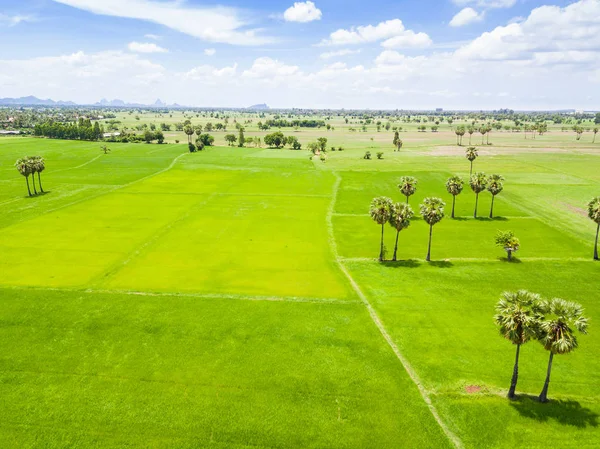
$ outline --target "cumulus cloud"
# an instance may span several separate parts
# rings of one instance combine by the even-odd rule
[[[142,43],[134,41],[128,44],[128,49],[133,52],[140,53],[164,53],[168,52],[168,50],[159,46],[154,43]]]
[[[450,22],[449,25],[453,27],[459,27],[483,20],[484,16],[484,13],[479,13],[470,7],[466,7],[454,16]]]
[[[205,82],[210,81],[216,81],[215,78],[217,79],[230,78],[237,73],[237,64],[233,64],[235,65],[219,68],[209,65],[204,65],[196,67],[181,75],[183,79],[190,80],[201,80]]]
[[[414,47],[421,48],[429,46],[433,43],[430,38],[426,33],[416,33],[411,30],[407,30],[400,19],[394,19],[388,21],[382,22],[374,26],[372,25],[354,27],[349,29],[340,29],[330,34],[329,38],[322,41],[319,45],[345,45],[371,43],[376,42],[383,41],[382,45],[387,48]]]
[[[510,8],[516,4],[516,0],[453,0],[453,3],[459,6],[463,6],[472,5],[482,8]]]
[[[208,48],[204,50],[204,54],[207,56],[212,56],[216,54],[216,50],[213,48]]]
[[[242,73],[242,77],[268,79],[278,77],[285,77],[299,73],[299,67],[294,65],[287,65],[277,60],[267,57],[263,57],[256,59],[250,69],[246,70]]]
[[[237,45],[258,45],[273,42],[273,38],[259,35],[260,30],[254,29],[244,29],[250,24],[242,18],[242,13],[234,8],[217,6],[213,7],[201,6],[187,7],[181,1],[129,0],[53,0],[56,2],[100,15],[137,19],[159,24],[189,35],[208,41],[225,43]]]
[[[360,49],[356,50],[346,49],[342,49],[342,50],[327,52],[321,53],[320,56],[321,59],[329,59],[337,57],[341,57],[350,55],[354,54],[358,54],[362,51]]]
[[[304,2],[295,2],[294,5],[289,8],[285,11],[283,16],[286,21],[291,22],[297,22],[304,23],[313,21],[320,20],[322,16],[322,12],[316,6],[312,1],[308,1]]]

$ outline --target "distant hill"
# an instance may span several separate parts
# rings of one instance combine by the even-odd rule
[[[247,108],[247,109],[252,110],[266,110],[270,109],[268,105],[266,104],[257,104]]]
[[[28,97],[10,98],[0,98],[0,105],[27,105],[32,106],[36,105],[45,106],[73,106],[77,104],[70,101],[56,101],[49,99],[40,99],[34,96],[26,96]]]

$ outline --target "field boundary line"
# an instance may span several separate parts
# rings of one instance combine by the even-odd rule
[[[525,257],[517,259],[520,261],[525,262],[541,262],[545,261],[552,262],[594,262],[592,258],[576,257],[553,258],[551,257]],[[502,257],[494,258],[456,258],[439,259],[431,262],[486,262],[502,262]],[[377,261],[377,258],[359,257],[339,257],[338,259],[342,262],[372,262]],[[426,263],[425,259],[412,258],[412,259],[397,260],[399,261],[395,262],[399,265],[404,262],[421,262]],[[387,260],[382,263],[394,264],[394,262],[390,260]]]
[[[101,154],[84,163],[74,167],[70,167],[56,170],[52,171],[48,171],[48,174],[52,174],[62,172],[64,171],[78,169],[90,164],[97,160],[103,156],[103,154]]]
[[[349,281],[352,287],[365,306],[372,320],[394,353],[417,388],[422,398],[436,421],[449,440],[456,448],[461,449],[464,447],[462,442],[457,435],[454,434],[442,419],[433,403],[427,390],[420,379],[418,375],[408,360],[402,353],[391,337],[368,299],[343,263],[342,259],[338,255],[337,243],[335,241],[332,217],[336,202],[339,189],[342,179],[338,172],[332,171],[336,179],[333,190],[332,200],[327,215],[327,225],[331,249],[334,254],[337,263],[341,270]]]
[[[361,300],[347,300],[332,298],[281,296],[242,295],[238,294],[218,293],[171,292],[162,292],[110,289],[55,287],[34,287],[12,286],[0,286],[0,290],[4,289],[30,291],[74,292],[90,294],[117,294],[135,296],[162,297],[196,298],[203,299],[226,299],[246,301],[288,302],[323,304],[334,305],[357,304],[362,304]]]

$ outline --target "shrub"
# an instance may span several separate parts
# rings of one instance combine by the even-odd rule
[[[383,159],[384,152],[383,154],[383,152],[377,152],[377,159]]]
[[[191,153],[196,152],[196,147],[193,143],[189,143],[188,146],[189,152]]]
[[[370,160],[371,158],[371,153],[370,151],[366,151],[363,157],[365,159]]]

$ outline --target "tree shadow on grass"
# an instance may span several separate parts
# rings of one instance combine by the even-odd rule
[[[455,265],[450,261],[446,260],[442,261],[431,261],[427,263],[431,266],[433,266],[439,268],[451,268]]]
[[[514,408],[524,417],[536,420],[542,422],[546,422],[553,420],[564,425],[570,425],[582,428],[589,426],[594,427],[598,427],[598,421],[599,415],[590,409],[582,406],[579,402],[572,400],[556,400],[552,399],[547,403],[539,403],[537,396],[527,395],[519,395],[515,401],[511,401],[510,405]]]
[[[407,260],[389,261],[385,261],[381,262],[381,265],[385,266],[387,268],[417,268],[421,266],[421,262],[417,260],[411,259]]]
[[[515,264],[519,264],[523,263],[522,260],[517,258],[513,256],[512,260],[510,262],[507,257],[498,257],[498,260],[504,262],[504,263]]]
[[[501,221],[502,222],[509,221],[509,219],[505,217],[497,216],[499,217],[488,218],[490,217],[478,217],[474,218],[475,220],[483,222],[497,222]]]
[[[458,221],[466,221],[470,218],[466,217],[461,217],[463,216],[459,217],[457,216],[453,218],[451,218],[451,220]]]

